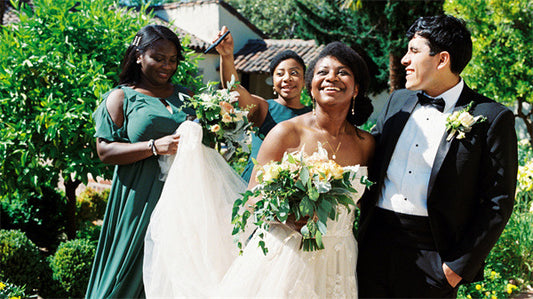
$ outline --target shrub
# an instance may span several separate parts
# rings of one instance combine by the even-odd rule
[[[0,230],[0,280],[5,281],[9,280],[13,284],[25,286],[28,291],[39,287],[39,278],[43,268],[39,252],[35,244],[22,232],[18,230]]]
[[[488,299],[497,298],[508,298],[512,293],[516,295],[517,291],[517,286],[502,278],[502,276],[497,272],[487,267],[484,272],[485,278],[483,281],[470,284],[466,285],[460,287],[458,293],[458,298],[484,298]]]
[[[101,225],[95,224],[89,221],[85,221],[78,225],[77,236],[78,239],[86,239],[92,241],[98,241],[101,230]]]
[[[109,189],[99,192],[91,188],[86,188],[77,198],[77,219],[80,223],[86,221],[92,221],[100,219],[103,219],[106,209],[107,201],[109,194]]]
[[[22,231],[39,247],[45,247],[52,250],[60,243],[58,239],[64,230],[65,224],[66,199],[52,187],[47,186],[41,187],[41,191],[36,190],[23,194],[16,192],[5,196],[0,200],[2,213],[1,223],[1,227],[7,229],[18,229]]]
[[[61,244],[54,255],[49,260],[53,274],[52,275],[53,280],[57,281],[65,293],[70,297],[83,297],[85,293],[89,278],[93,259],[96,251],[96,247],[91,241],[84,239],[75,239]]]

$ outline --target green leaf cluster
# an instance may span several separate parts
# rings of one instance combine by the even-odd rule
[[[533,0],[523,0],[509,1],[503,0],[447,0],[445,4],[446,12],[462,18],[467,22],[467,27],[472,31],[473,49],[473,58],[462,73],[463,78],[473,89],[510,107],[518,107],[518,115],[526,124],[530,139],[533,139],[533,112],[531,106],[533,102],[533,14]]]
[[[43,264],[37,246],[22,232],[18,230],[0,230],[0,280],[4,281],[8,280],[12,283],[21,286],[25,286],[26,290],[31,290],[35,288],[39,288],[39,276],[43,269]]]
[[[259,1],[255,0],[229,0],[228,3],[239,11],[243,15],[254,25],[258,27],[262,32],[267,34],[269,38],[278,39],[295,38],[295,28],[297,24],[294,12],[296,8],[294,1],[266,0]]]
[[[30,186],[38,188],[43,185],[56,186],[60,175],[67,181],[74,179],[87,183],[87,173],[95,175],[110,174],[109,170],[99,162],[95,153],[94,126],[91,117],[101,95],[113,87],[118,79],[117,71],[123,54],[129,42],[138,29],[148,23],[148,16],[117,8],[109,0],[80,1],[68,0],[64,1],[34,0],[32,8],[22,4],[19,16],[20,22],[3,27],[0,33],[0,88],[0,154],[5,158],[0,167],[0,194]]]

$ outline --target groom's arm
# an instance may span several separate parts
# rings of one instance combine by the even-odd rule
[[[451,261],[444,261],[447,266],[466,281],[472,281],[501,234],[511,215],[513,208],[516,184],[516,178],[518,165],[517,158],[517,139],[514,127],[514,114],[509,110],[504,108],[494,119],[487,130],[486,148],[482,154],[479,175],[480,179],[477,188],[481,202],[476,212],[463,235],[461,241],[456,246],[456,259]]]

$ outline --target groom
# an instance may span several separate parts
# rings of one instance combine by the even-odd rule
[[[456,298],[458,285],[482,279],[485,259],[501,234],[512,212],[517,174],[517,140],[514,128],[514,115],[509,109],[471,90],[459,75],[472,56],[472,41],[463,21],[447,15],[419,18],[408,30],[407,35],[410,40],[402,63],[406,68],[406,90],[398,90],[392,94],[372,133],[376,139],[376,151],[370,179],[377,183],[361,200],[361,220],[359,236],[358,280],[360,297],[423,297]],[[462,123],[455,134],[446,128],[448,115],[468,108],[471,102],[470,110],[462,115]]]

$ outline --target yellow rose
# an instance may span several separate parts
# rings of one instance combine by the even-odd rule
[[[264,173],[263,180],[269,182],[271,182],[278,178],[281,168],[279,165],[273,164],[268,164],[263,167],[264,169]]]
[[[333,178],[336,179],[342,179],[344,171],[342,167],[334,161],[332,160],[330,160],[330,170]]]
[[[4,289],[6,285],[2,282],[0,282],[0,290],[3,290]]]
[[[216,124],[212,126],[211,126],[210,130],[215,133],[217,132],[221,129],[220,125]]]
[[[480,284],[476,284],[475,289],[479,291],[480,289],[481,291],[482,286]]]

